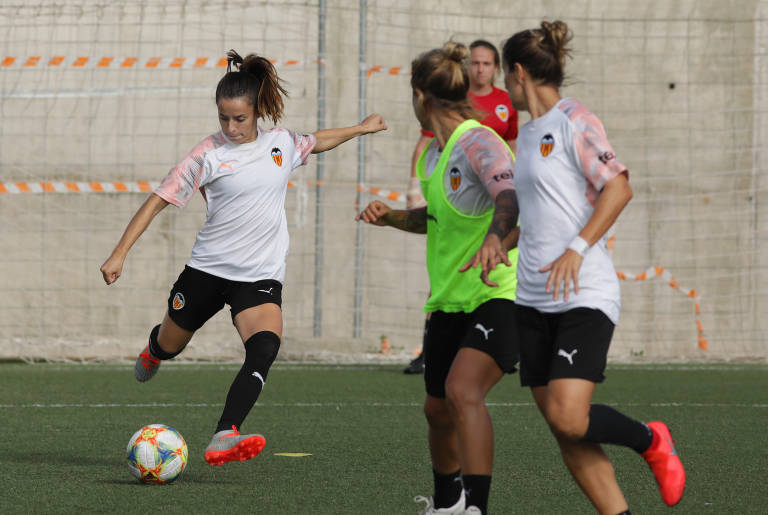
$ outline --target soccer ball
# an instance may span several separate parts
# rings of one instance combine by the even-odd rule
[[[126,451],[129,468],[132,474],[142,482],[163,484],[172,482],[180,476],[187,464],[188,454],[186,442],[178,431],[168,426],[160,424],[152,424],[143,427],[134,433],[130,439]]]

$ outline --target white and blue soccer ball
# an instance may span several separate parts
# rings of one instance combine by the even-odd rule
[[[186,442],[178,431],[168,426],[160,424],[152,424],[143,427],[134,433],[130,439],[126,451],[129,468],[133,476],[145,483],[163,484],[172,482],[178,478],[186,467],[188,459],[188,454]]]

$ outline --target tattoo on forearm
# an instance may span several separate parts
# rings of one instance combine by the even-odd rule
[[[516,227],[519,209],[515,190],[505,190],[498,195],[495,202],[495,207],[492,220],[487,234],[496,234],[502,240]]]
[[[425,234],[427,230],[427,207],[417,208],[418,209],[392,211],[389,216],[389,225],[408,232]]]
[[[406,219],[406,230],[410,232],[419,233],[427,233],[427,207],[422,208],[414,209],[408,211],[408,215]]]

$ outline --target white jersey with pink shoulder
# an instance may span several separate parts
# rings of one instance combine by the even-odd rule
[[[280,128],[265,131],[259,128],[257,139],[251,143],[239,144],[231,142],[220,132],[205,138],[176,167],[172,169],[154,192],[168,202],[178,207],[184,207],[196,191],[200,190],[207,204],[207,214],[204,226],[198,233],[188,266],[225,279],[248,282],[271,279],[283,282],[285,277],[285,262],[289,246],[285,202],[289,176],[292,170],[305,164],[316,142],[314,135],[296,133]]]
[[[572,240],[579,234],[593,214],[595,205],[606,182],[628,170],[617,160],[600,120],[575,99],[566,98],[561,100],[544,115],[525,124],[519,132],[514,181],[519,203],[521,235],[519,242],[518,281],[516,302],[546,312],[563,312],[580,306],[602,310],[615,325],[619,320],[620,297],[618,280],[604,237],[586,251],[579,275],[579,294],[570,291],[568,301],[562,301],[562,291],[558,300],[544,290],[550,272],[538,272],[542,268],[551,263],[563,254]]]
[[[514,158],[507,144],[494,132],[486,127],[477,127],[468,130],[457,139],[448,160],[443,180],[443,188],[449,202],[461,213],[473,216],[478,216],[493,208],[498,194],[505,190],[514,190],[513,179],[515,163]],[[425,156],[425,173],[428,178],[434,172],[442,153],[437,139],[433,139],[427,148]]]

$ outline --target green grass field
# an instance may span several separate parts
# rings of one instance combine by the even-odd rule
[[[130,513],[405,514],[418,512],[413,496],[431,494],[431,475],[426,442],[426,424],[421,410],[423,379],[401,373],[402,366],[334,366],[277,364],[270,373],[266,389],[244,425],[243,432],[261,432],[267,439],[267,448],[254,460],[211,468],[201,457],[215,427],[226,391],[238,367],[231,365],[166,365],[149,384],[136,383],[130,366],[107,364],[73,365],[0,363],[0,417],[4,433],[0,443],[0,513]],[[613,406],[641,420],[661,419],[669,423],[688,472],[687,491],[674,513],[768,513],[768,367],[764,365],[689,366],[612,366],[607,373],[608,379],[598,390],[596,400]],[[496,458],[489,510],[496,514],[553,514],[592,513],[592,508],[565,470],[552,438],[516,375],[505,378],[488,397],[496,431]],[[171,485],[142,485],[131,477],[125,462],[125,446],[133,431],[148,423],[164,423],[179,429],[189,445],[189,465],[179,480]],[[625,448],[607,447],[633,514],[670,512],[659,497],[652,475],[640,457]],[[312,453],[307,457],[276,456],[282,452]]]

